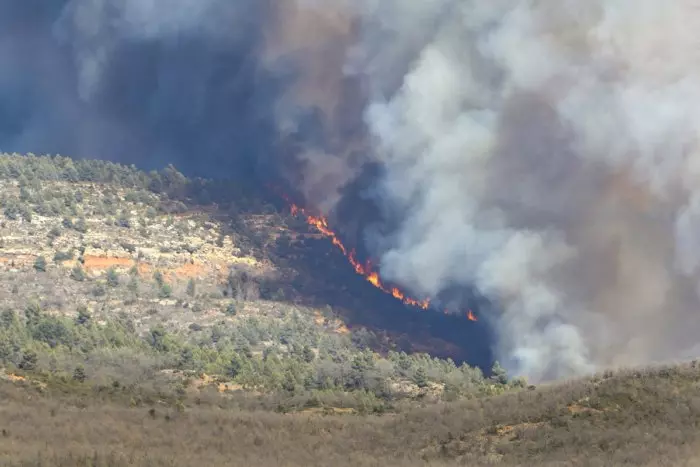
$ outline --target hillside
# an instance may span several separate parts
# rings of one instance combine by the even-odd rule
[[[180,410],[159,404],[148,407],[134,407],[119,399],[122,389],[84,390],[75,387],[69,395],[48,396],[22,383],[0,383],[0,407],[1,419],[0,456],[3,465],[28,466],[183,466],[206,465],[256,466],[429,466],[530,466],[700,466],[699,396],[700,371],[695,363],[671,368],[613,373],[564,384],[479,399],[405,407],[394,414],[359,416],[327,411],[325,415],[308,409],[302,413],[282,414],[242,408],[234,401],[221,402],[221,398],[210,393],[198,399],[196,404]]]
[[[67,158],[8,155],[0,156],[0,200],[3,216],[0,226],[0,294],[3,326],[0,335],[0,357],[7,373],[34,372],[41,381],[74,377],[88,384],[112,385],[159,384],[180,392],[215,384],[223,392],[238,390],[255,397],[287,398],[290,411],[303,404],[325,405],[318,398],[338,400],[332,404],[363,411],[389,411],[398,400],[422,398],[449,399],[487,395],[523,385],[519,380],[508,384],[500,369],[492,381],[485,379],[479,369],[399,347],[391,334],[343,321],[352,312],[346,307],[330,307],[322,297],[357,295],[344,284],[333,281],[332,270],[356,280],[355,287],[372,288],[356,276],[328,242],[309,229],[305,223],[225,182],[189,180],[172,167],[147,174],[133,168],[100,161],[73,161]],[[306,240],[316,243],[326,280],[316,282],[306,271],[316,266],[302,267]],[[429,335],[424,342],[440,341]]]
[[[480,369],[447,357],[463,351],[458,339],[479,331],[478,324],[431,312],[417,312],[397,303],[359,278],[333,245],[283,206],[228,181],[189,180],[172,167],[149,173],[111,163],[42,156],[0,155],[0,464],[21,466],[180,466],[203,465],[278,466],[548,465],[700,465],[700,368],[695,362],[675,367],[605,373],[586,379],[538,387],[508,377],[497,364],[486,378]]]

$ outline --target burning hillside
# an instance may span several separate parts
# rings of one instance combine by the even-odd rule
[[[382,291],[392,296],[406,305],[426,310],[431,307],[431,301],[429,298],[421,300],[409,296],[396,286],[385,285],[371,260],[366,260],[364,263],[357,258],[356,250],[347,248],[336,232],[332,230],[326,217],[313,215],[303,208],[291,202],[288,197],[284,196],[285,200],[289,203],[292,215],[297,216],[302,215],[307,224],[313,227],[321,234],[329,239],[338,248],[351,264],[357,274],[361,275],[372,285]],[[465,314],[466,318],[472,321],[477,321],[477,317],[472,310],[468,310]],[[445,309],[445,313],[449,312]]]

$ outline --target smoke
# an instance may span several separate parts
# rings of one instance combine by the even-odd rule
[[[250,174],[266,151],[271,129],[257,109],[266,109],[266,97],[275,93],[275,84],[257,68],[255,58],[260,22],[264,16],[265,4],[250,0],[223,1],[163,0],[60,0],[52,1],[1,2],[0,8],[0,148],[7,151],[61,154],[77,157],[98,157],[155,168],[171,163],[196,174],[211,175],[225,171]],[[266,87],[269,94],[254,93],[256,82]]]
[[[693,235],[700,226],[700,87],[700,0],[559,0],[438,0],[418,2],[399,0],[226,0],[63,0],[45,8],[39,0],[0,5],[0,149],[45,152],[159,165],[170,161],[202,174],[230,173],[285,176],[316,209],[336,215],[345,201],[359,198],[347,188],[360,185],[382,212],[385,222],[364,227],[366,245],[380,257],[382,278],[438,302],[454,289],[475,287],[494,304],[481,315],[497,333],[496,354],[507,369],[536,381],[582,374],[602,367],[638,364],[694,356],[700,329],[700,246]]]
[[[431,35],[416,48],[398,90],[389,94],[377,94],[365,113],[378,157],[387,173],[381,184],[381,202],[406,213],[399,228],[381,244],[389,246],[382,256],[382,273],[424,296],[436,296],[450,283],[472,284],[499,304],[489,318],[499,336],[497,352],[511,370],[538,380],[575,375],[612,365],[631,365],[689,356],[698,336],[698,243],[695,239],[700,213],[698,193],[700,99],[699,78],[700,1],[686,0],[670,3],[656,0],[634,1],[444,1],[412,6],[390,0],[368,14],[400,43],[415,39],[411,25],[431,24]],[[391,64],[392,51],[377,47],[379,56],[368,58],[372,65]]]

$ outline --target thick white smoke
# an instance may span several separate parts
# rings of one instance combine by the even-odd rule
[[[380,162],[384,175],[372,192],[398,225],[392,234],[367,234],[380,256],[382,277],[429,298],[456,286],[475,286],[495,303],[493,314],[481,315],[498,333],[498,357],[510,371],[540,380],[584,373],[603,366],[639,364],[694,355],[698,350],[700,299],[700,28],[700,0],[332,0],[58,0],[36,10],[25,2],[0,3],[0,149],[60,152],[70,155],[181,163],[247,173],[276,143],[256,122],[266,120],[291,154],[300,191],[323,212],[330,212],[367,161]]]
[[[384,203],[408,214],[382,256],[382,274],[420,294],[433,297],[449,284],[474,284],[497,303],[502,312],[490,318],[499,336],[498,354],[510,370],[537,380],[580,374],[605,365],[634,364],[685,356],[699,339],[700,193],[700,1],[612,0],[515,1],[451,0],[416,2],[395,1],[367,2],[364,12],[371,40],[351,57],[355,69],[363,72],[376,92],[366,114],[377,158],[385,165],[387,174],[380,187]],[[406,66],[397,91],[386,93],[386,83],[396,79],[391,72]]]

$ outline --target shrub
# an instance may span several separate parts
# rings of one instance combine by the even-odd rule
[[[72,250],[70,251],[56,252],[53,258],[53,261],[57,263],[73,259],[74,255],[73,251]]]
[[[86,306],[82,305],[78,307],[78,314],[76,318],[76,323],[79,325],[85,325],[89,323],[92,317],[88,310]]]
[[[93,296],[97,297],[101,297],[105,295],[106,295],[107,292],[105,288],[102,284],[97,284],[92,290],[92,292]]]
[[[81,366],[79,366],[74,369],[73,376],[72,375],[73,380],[83,383],[87,378],[85,371],[85,369]]]
[[[70,278],[76,281],[81,282],[85,280],[86,279],[86,275],[79,263],[72,268],[70,275]]]
[[[47,267],[47,263],[46,259],[42,256],[40,256],[36,258],[36,259],[33,266],[35,270],[42,272],[45,272]]]
[[[172,296],[172,288],[169,284],[165,283],[163,283],[160,288],[159,291],[159,297],[164,299],[169,298]]]
[[[119,275],[116,270],[115,268],[110,268],[107,272],[107,284],[111,287],[117,287],[119,284]]]
[[[194,279],[190,278],[188,282],[186,292],[188,296],[193,297],[195,296],[196,292],[196,285]]]
[[[73,229],[81,233],[86,233],[88,229],[87,230],[87,225],[85,220],[84,218],[80,218],[75,221],[73,225]]]
[[[18,366],[21,369],[27,371],[32,371],[36,369],[37,365],[38,358],[36,353],[31,351],[27,351],[23,353],[22,358]]]
[[[137,294],[139,290],[139,280],[137,275],[132,275],[127,287],[132,293]]]

